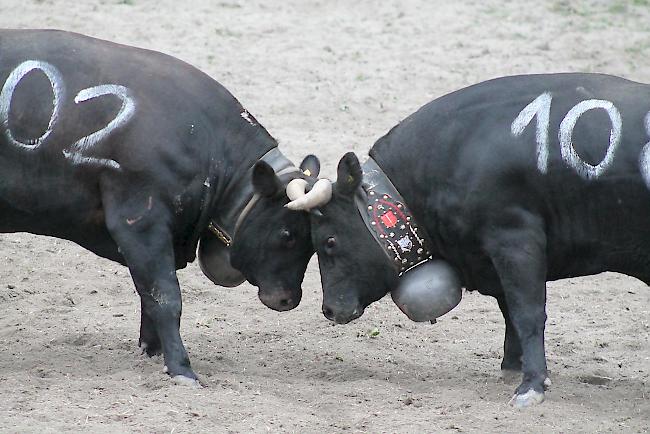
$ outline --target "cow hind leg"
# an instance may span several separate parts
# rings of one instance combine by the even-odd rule
[[[180,289],[176,274],[172,235],[168,225],[168,214],[163,206],[157,207],[151,198],[145,201],[117,198],[109,194],[105,194],[104,202],[107,227],[118,246],[128,266],[137,291],[141,298],[142,316],[140,341],[148,347],[144,350],[150,355],[162,350],[165,364],[165,371],[178,382],[199,385],[195,375],[191,368],[189,358],[180,336],[180,321],[182,306]]]
[[[505,307],[521,347],[523,379],[510,402],[513,406],[521,408],[541,403],[545,399],[544,389],[548,382],[544,343],[544,332],[546,317],[545,307],[546,299],[546,274],[545,235],[540,225],[527,221],[511,229],[505,229],[492,234],[486,242],[487,249],[501,282],[504,294]],[[506,336],[507,353],[503,359],[516,365],[516,340],[510,339]]]
[[[509,375],[509,373],[520,373],[522,368],[522,350],[520,341],[510,317],[506,301],[504,296],[502,295],[496,297],[500,309],[504,318],[505,323],[504,356],[501,364],[501,368],[505,375]]]

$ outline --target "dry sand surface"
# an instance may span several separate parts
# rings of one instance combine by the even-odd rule
[[[465,294],[462,304],[434,326],[411,323],[387,298],[369,307],[362,318],[346,326],[331,326],[320,313],[321,293],[316,260],[311,263],[305,279],[303,303],[292,312],[280,313],[265,309],[248,283],[232,290],[213,286],[194,264],[179,272],[184,300],[182,332],[195,369],[207,387],[198,391],[174,385],[161,371],[162,359],[141,356],[137,347],[139,304],[127,269],[61,240],[22,234],[0,236],[0,431],[5,432],[272,432],[647,432],[650,421],[650,290],[639,281],[614,273],[550,283],[546,345],[553,386],[544,405],[519,412],[505,404],[518,382],[501,379],[499,367],[504,325],[495,300],[476,294]],[[517,73],[576,71],[600,71],[650,83],[650,1],[569,1],[283,0],[172,1],[168,0],[0,0],[0,27],[65,29],[172,54],[202,69],[227,87],[281,143],[281,149],[296,161],[313,151],[325,162],[325,173],[332,176],[337,159],[348,149],[364,155],[375,140],[397,122],[434,97],[488,78]]]

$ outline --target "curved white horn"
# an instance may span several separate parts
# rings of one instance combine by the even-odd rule
[[[286,193],[288,197],[292,202],[299,198],[305,196],[305,191],[308,184],[306,180],[298,178],[289,182],[286,188]]]
[[[286,207],[294,211],[303,210],[308,210],[328,203],[332,196],[332,182],[326,179],[319,179],[314,185],[310,192],[288,203]]]

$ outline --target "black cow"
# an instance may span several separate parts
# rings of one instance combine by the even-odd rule
[[[59,31],[3,30],[0,34],[0,232],[28,232],[68,239],[103,257],[128,265],[141,301],[140,344],[149,356],[163,352],[166,372],[173,377],[198,385],[180,336],[181,296],[175,270],[194,260],[200,239],[199,256],[204,273],[217,283],[234,286],[246,278],[259,287],[259,298],[270,308],[288,311],[300,302],[303,275],[312,253],[308,215],[287,210],[286,183],[297,177],[311,182],[319,171],[316,157],[306,157],[302,168],[313,176],[306,176],[279,152],[276,142],[224,87],[197,69],[170,56]]]
[[[542,402],[548,381],[544,345],[546,281],[611,271],[620,272],[650,283],[650,86],[607,75],[591,74],[557,74],[505,77],[477,84],[434,100],[404,120],[373,145],[367,164],[375,162],[396,188],[427,235],[431,255],[452,265],[465,288],[495,297],[504,316],[506,328],[502,369],[523,370],[523,380],[511,402],[518,407]],[[332,200],[312,216],[312,237],[319,259],[324,292],[323,311],[329,319],[345,324],[362,314],[364,308],[397,287],[400,270],[363,223],[368,189],[357,157],[349,152],[340,161]],[[385,222],[392,225],[392,215]]]

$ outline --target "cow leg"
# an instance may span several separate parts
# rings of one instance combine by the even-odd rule
[[[510,404],[520,408],[541,403],[544,399],[544,384],[547,377],[547,371],[544,344],[544,332],[546,317],[545,307],[546,299],[546,271],[545,238],[543,231],[523,223],[518,229],[510,229],[501,231],[490,239],[486,245],[492,261],[501,281],[508,314],[521,344],[523,380],[516,390]]]
[[[176,273],[172,235],[168,224],[169,216],[164,207],[156,205],[152,198],[142,201],[110,194],[104,194],[104,201],[106,224],[128,266],[137,291],[141,298],[142,314],[141,337],[147,345],[156,343],[155,332],[161,347],[164,358],[166,372],[179,382],[199,385],[191,368],[189,359],[180,336],[181,295]]]
[[[152,345],[152,350],[146,349],[148,354],[156,353],[156,343],[158,341],[163,353],[166,371],[171,377],[182,377],[196,381],[196,376],[190,366],[190,361],[180,336],[180,321],[182,306],[180,289],[176,275],[170,234],[160,233],[151,227],[148,235],[130,233],[126,231],[112,230],[128,265],[137,290],[141,298],[142,314],[141,335],[146,345]],[[176,378],[182,382],[183,378]]]
[[[141,297],[141,315],[140,332],[139,345],[144,353],[151,357],[162,353],[162,346],[154,321],[147,313],[144,300]]]
[[[501,365],[502,371],[520,372],[522,368],[522,350],[519,338],[510,317],[507,304],[504,296],[501,295],[496,297],[500,309],[505,321],[504,356]]]

